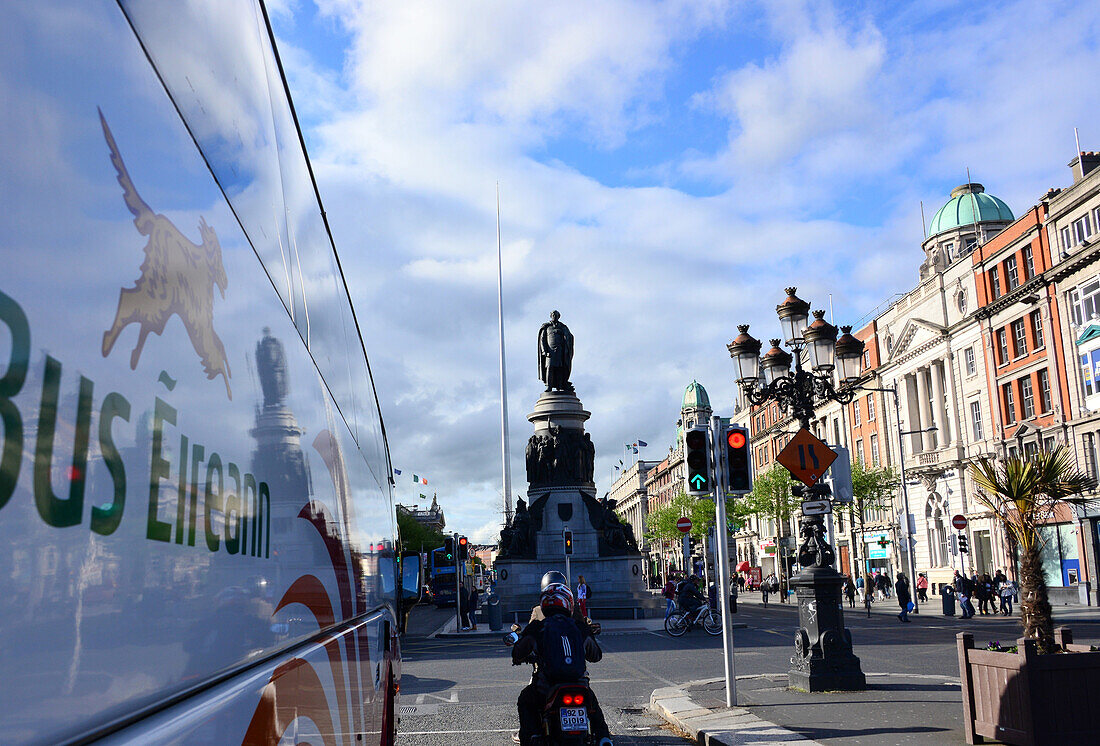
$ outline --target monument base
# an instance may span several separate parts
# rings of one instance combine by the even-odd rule
[[[842,590],[843,577],[831,567],[806,567],[790,579],[790,584],[794,588],[798,604],[801,628],[796,632],[795,655],[791,658],[792,668],[788,673],[789,687],[808,692],[837,691],[861,691],[866,689],[866,678],[861,669],[859,658],[854,655],[850,631],[844,627]]]
[[[583,575],[592,592],[588,605],[589,616],[596,620],[611,619],[652,618],[663,613],[665,602],[646,588],[642,572],[643,556],[625,556],[581,559],[570,558],[570,586],[575,591],[579,576]],[[500,598],[505,621],[526,624],[532,609],[539,601],[541,580],[544,573],[554,570],[565,573],[566,569],[564,555],[554,559],[498,559],[494,566],[497,576],[496,591]]]

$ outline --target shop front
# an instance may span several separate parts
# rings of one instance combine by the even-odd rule
[[[876,570],[889,575],[892,579],[894,575],[891,557],[892,540],[888,532],[884,531],[866,533],[864,537],[865,547],[865,561],[862,569],[864,573],[874,573]]]

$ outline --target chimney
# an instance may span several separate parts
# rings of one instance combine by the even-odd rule
[[[1100,165],[1100,152],[1092,151],[1082,151],[1069,163],[1073,176],[1074,184],[1078,183]]]

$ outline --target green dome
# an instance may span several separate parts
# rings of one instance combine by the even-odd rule
[[[936,212],[930,223],[927,237],[931,237],[952,229],[985,221],[1011,221],[1015,219],[1008,206],[1000,199],[984,192],[983,184],[970,183],[954,188],[951,193],[951,199]],[[974,213],[976,205],[978,213],[977,220]]]
[[[711,409],[709,397],[704,387],[695,380],[686,388],[682,403],[682,409]]]

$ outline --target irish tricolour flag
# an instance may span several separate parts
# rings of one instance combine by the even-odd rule
[[[414,474],[413,477],[414,483],[425,485],[428,485],[428,480],[419,476]]]

